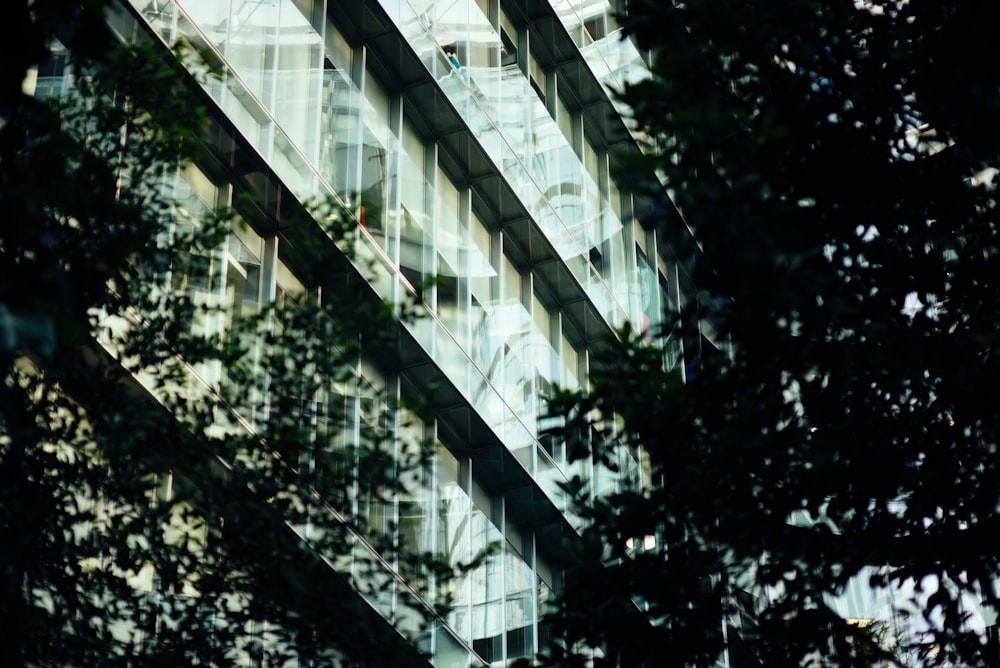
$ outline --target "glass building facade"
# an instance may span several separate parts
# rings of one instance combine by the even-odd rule
[[[367,350],[352,383],[332,383],[311,409],[317,441],[357,438],[364,430],[391,427],[400,453],[415,442],[434,442],[433,463],[410,493],[386,501],[357,492],[348,499],[375,529],[394,534],[411,549],[465,564],[491,544],[501,547],[449,586],[454,609],[419,641],[436,666],[499,665],[534,654],[546,643],[542,612],[559,585],[559,551],[579,525],[560,493],[559,483],[579,473],[596,492],[644,482],[638,454],[622,451],[617,473],[568,458],[564,445],[543,436],[546,394],[556,386],[586,389],[591,354],[620,327],[652,331],[665,311],[683,304],[678,271],[654,232],[636,223],[644,204],[614,183],[616,159],[638,149],[629,122],[605,88],[636,80],[645,70],[643,55],[622,34],[613,17],[626,6],[615,0],[129,0],[112,19],[123,36],[145,32],[171,45],[183,39],[215,55],[222,76],[200,77],[218,130],[212,158],[178,173],[170,186],[177,204],[191,214],[231,205],[250,193],[255,200],[224,245],[171,276],[173,284],[207,305],[225,305],[224,316],[198,325],[223,334],[265,302],[318,294],[281,224],[285,211],[331,196],[356,218],[356,264],[372,294],[395,303],[415,298],[422,316],[401,325],[398,351]],[[403,567],[359,540],[350,561],[384,561],[388,586],[368,602],[404,632],[414,624],[404,599],[428,597],[428,584],[407,579]],[[437,417],[424,421],[395,407],[433,386]],[[683,365],[680,341],[664,342],[664,365]],[[222,369],[196,369],[208,385],[231,382]],[[61,72],[39,77],[39,85],[57,91]],[[257,418],[250,409],[241,418],[251,427]]]

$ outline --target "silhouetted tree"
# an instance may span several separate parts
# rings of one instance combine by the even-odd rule
[[[4,66],[0,86],[0,413],[0,662],[5,666],[183,665],[282,665],[290,658],[330,665],[341,659],[384,665],[411,663],[420,655],[357,595],[350,581],[375,603],[396,590],[376,551],[402,568],[424,569],[420,556],[400,553],[376,510],[420,472],[422,445],[400,443],[377,409],[358,439],[338,433],[337,425],[352,418],[361,348],[392,332],[393,308],[358,287],[365,284],[348,263],[353,219],[330,202],[286,216],[284,232],[310,277],[329,289],[288,295],[273,304],[231,304],[209,298],[210,264],[232,229],[251,220],[256,203],[240,200],[231,211],[187,211],[171,200],[171,182],[205,150],[209,118],[193,78],[175,65],[176,58],[198,58],[190,47],[171,55],[152,41],[119,42],[106,19],[128,20],[107,1],[37,0],[3,10]],[[30,94],[51,71],[72,84],[63,96],[44,98]],[[422,607],[405,591],[397,591],[398,613]]]
[[[923,665],[995,665],[973,602],[978,600],[987,617],[995,613],[1000,551],[998,408],[992,389],[1000,368],[1000,241],[996,188],[1000,156],[1000,71],[994,51],[1000,37],[1000,11],[996,4],[940,1],[756,2],[635,0],[629,3],[624,29],[653,54],[651,77],[623,90],[649,150],[630,175],[655,206],[644,224],[656,227],[695,294],[663,334],[685,334],[688,383],[662,369],[658,353],[629,339],[604,360],[589,395],[558,400],[567,417],[564,435],[600,460],[617,443],[644,448],[654,486],[588,502],[585,488],[575,494],[592,523],[583,541],[607,566],[571,568],[554,622],[558,665],[583,665],[591,648],[600,648],[594,665],[712,666],[728,648],[733,665],[869,665],[912,657]],[[860,626],[842,618],[831,601],[853,581],[894,594],[903,633],[897,653],[886,653]],[[612,412],[621,416],[623,428],[590,444],[588,427],[609,425]]]

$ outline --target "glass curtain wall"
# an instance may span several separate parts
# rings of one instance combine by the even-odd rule
[[[440,277],[422,295],[435,316],[428,321],[435,334],[419,339],[528,470],[555,500],[557,479],[565,479],[563,455],[536,442],[539,396],[556,382],[579,387],[582,350],[575,349],[561,314],[536,292],[531,273],[515,265],[503,250],[504,239],[490,213],[469,187],[458,187],[438,164],[436,145],[418,135],[405,107],[363,68],[364,49],[351,47],[326,19],[322,2],[246,0],[179,0],[175,3],[132,0],[153,27],[168,40],[184,35],[216,51],[224,64],[222,80],[205,82],[220,108],[299,197],[335,192],[359,217],[362,242],[371,242],[402,284],[417,287],[432,275]],[[400,4],[410,17],[400,28],[447,88],[462,89],[470,120],[487,125],[493,139],[484,139],[501,167],[511,166],[511,180],[533,187],[533,209],[555,222],[574,221],[557,239],[576,266],[595,267],[589,250],[619,233],[613,221],[601,222],[600,166],[586,169],[511,55],[517,40],[502,39],[489,2],[448,3]],[[492,543],[503,547],[450,587],[454,609],[434,643],[440,647],[474,647],[489,663],[523,655],[537,644],[537,615],[547,587],[535,572],[533,558],[501,531],[490,496],[477,487],[468,461],[458,461],[443,443],[438,448],[433,471],[412,494],[389,499],[360,484],[329,502],[349,505],[367,519],[367,541],[359,542],[353,558],[358,577],[379,560],[368,546],[397,539],[414,549],[431,550],[455,564],[467,563]],[[279,241],[249,232],[235,233],[212,255],[192,257],[188,266],[174,268],[173,284],[226,308],[224,316],[203,326],[229,331],[238,319],[251,316],[265,299],[293,300],[307,290],[276,254],[263,251]],[[369,368],[355,381],[331,381],[310,401],[315,443],[309,465],[320,476],[327,467],[353,465],[335,454],[368,435],[376,439],[399,424],[398,408],[382,403],[380,386],[395,387]],[[195,211],[233,200],[230,186],[212,186],[202,174],[177,181],[177,195]],[[519,138],[511,144],[483,109],[519,111],[522,118],[510,128]],[[405,590],[396,583],[371,601],[390,618],[399,614],[398,598]],[[440,26],[454,45],[457,63],[448,60],[431,26]],[[582,285],[609,287],[588,273]],[[385,443],[398,457],[402,441]],[[415,589],[434,588],[416,579]],[[514,149],[531,158],[526,166]]]
[[[586,62],[599,81],[618,90],[623,90],[625,85],[637,82],[649,76],[644,56],[630,39],[622,39],[622,31],[615,18],[616,13],[610,0],[552,0],[557,15],[580,50]],[[624,118],[628,120],[627,108],[616,98],[611,99]]]
[[[318,4],[307,2],[252,2],[248,0],[182,0],[170,20],[162,4],[156,16],[161,33],[182,33],[217,50],[226,65],[223,83],[209,85],[223,109],[265,156],[272,157],[278,174],[305,196],[312,191],[304,183],[341,188],[365,229],[386,263],[396,267],[405,285],[418,289],[431,275],[439,275],[433,294],[423,295],[440,320],[416,323],[420,339],[501,436],[518,449],[528,470],[534,472],[530,451],[536,429],[538,391],[548,385],[545,372],[537,373],[532,346],[544,351],[548,332],[538,328],[527,308],[531,277],[503,259],[499,243],[472,212],[476,206],[468,191],[456,188],[436,163],[436,148],[416,135],[406,113],[394,112],[393,100],[370,74],[357,75],[358,54],[323,17]],[[499,54],[500,40],[479,4],[434,5],[422,21],[448,26],[448,32],[469,56],[469,70],[495,71],[490,53]],[[288,98],[274,93],[279,79],[297,82],[299,106],[285,104]],[[505,278],[503,292],[490,283],[503,265]],[[396,296],[391,283],[380,285],[385,298]],[[540,302],[536,302],[535,321],[544,323]],[[295,148],[296,160],[287,160],[286,144]],[[535,97],[536,114],[549,118]],[[487,388],[504,396],[499,404]],[[299,166],[302,161],[310,168],[305,176]]]
[[[614,207],[596,169],[587,170],[584,144],[593,152],[577,127],[578,122],[558,99],[545,102],[548,75],[539,68],[530,54],[514,54],[518,38],[497,26],[510,21],[493,0],[455,0],[446,4],[401,0],[382,0],[382,3],[461,114],[608,322],[615,327],[640,318],[632,303],[621,303],[615,295],[629,293],[632,277],[624,247],[620,208]],[[526,61],[534,75],[525,76],[522,66]]]
[[[501,665],[508,659],[531,655],[539,616],[536,602],[544,585],[511,539],[523,543],[520,534],[504,535],[493,512],[498,502],[471,477],[471,462],[456,458],[443,444],[439,444],[431,468],[415,470],[407,492],[394,496],[365,481],[365,475],[353,472],[354,486],[324,500],[336,507],[349,508],[364,520],[362,536],[346,566],[369,601],[388,618],[417,632],[416,619],[406,615],[407,605],[402,599],[412,590],[425,598],[432,595],[434,585],[422,573],[407,570],[404,562],[391,564],[405,579],[397,579],[383,567],[377,545],[395,543],[414,555],[434,551],[455,567],[475,563],[474,567],[436,594],[453,605],[446,628],[438,629],[435,644],[457,661],[463,642],[490,665]],[[315,425],[311,451],[301,457],[302,470],[316,476],[341,473],[336,467],[360,465],[343,456],[351,442],[374,442],[397,457],[413,457],[426,430],[415,416],[388,403],[387,383],[376,370],[363,365],[354,380],[329,381],[301,412]],[[238,318],[255,309],[269,293],[282,303],[294,305],[307,291],[279,254],[269,261],[265,240],[250,229],[232,234],[213,256],[192,256],[191,261],[175,267],[171,280],[176,289],[199,290],[225,301],[218,324],[227,332]],[[201,211],[209,210],[201,198],[219,196],[202,173],[191,170],[174,184],[180,202]],[[263,279],[269,274],[275,278],[269,287]]]

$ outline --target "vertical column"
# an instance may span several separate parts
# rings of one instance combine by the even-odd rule
[[[537,418],[539,406],[538,385],[538,374],[535,361],[536,353],[535,348],[538,343],[534,334],[535,326],[535,309],[542,307],[534,298],[534,271],[528,271],[521,282],[521,304],[527,312],[526,335],[524,339],[525,343],[522,353],[522,363],[525,368],[526,382],[528,386],[527,397],[523,409],[524,413],[523,418],[525,425],[530,431],[532,436],[537,436]],[[533,476],[537,471],[537,449],[532,439],[526,446],[530,449],[528,460],[528,470]]]
[[[361,161],[363,154],[362,146],[364,141],[364,127],[362,110],[364,103],[364,92],[367,50],[362,44],[353,49],[350,66],[350,78],[358,89],[357,108],[357,132],[350,162],[353,169],[353,176],[350,180],[350,188],[354,191],[347,193],[352,198],[353,212],[364,227],[365,217],[362,206],[361,188],[362,176],[362,166]]]
[[[386,399],[388,403],[384,426],[391,440],[392,448],[393,468],[392,475],[397,480],[400,473],[402,455],[401,450],[400,427],[401,385],[400,376],[395,373],[386,377]],[[399,573],[400,528],[400,521],[399,494],[393,492],[391,506],[388,510],[391,520],[391,526],[392,536],[388,538],[393,548],[389,564],[395,572]],[[391,581],[389,596],[391,597],[389,604],[392,614],[392,621],[398,624],[400,620],[399,591],[399,584],[394,577]]]
[[[471,286],[469,274],[470,270],[470,253],[464,249],[470,248],[472,243],[471,232],[472,217],[471,212],[471,190],[467,185],[459,189],[459,219],[460,245],[458,254],[461,259],[461,265],[458,269],[460,276],[458,283],[458,307],[460,311],[459,320],[461,330],[458,336],[462,347],[472,357],[472,343],[473,327]]]
[[[531,596],[532,640],[530,650],[531,656],[536,656],[540,650],[539,641],[539,622],[542,612],[540,609],[538,592],[539,580],[537,564],[537,554],[536,537],[534,531],[527,534],[523,551],[531,571],[532,583],[535,590]]]
[[[385,235],[384,248],[391,264],[398,269],[401,265],[401,220],[402,212],[401,197],[402,187],[390,188],[384,198],[385,210],[381,212]],[[389,117],[388,124],[390,133],[395,137],[402,137],[403,109],[403,102],[400,95],[387,93]],[[382,158],[385,162],[383,188],[389,186],[390,172],[398,175],[403,153],[402,142],[400,142],[400,149],[394,159],[387,155]],[[398,304],[405,298],[401,291],[399,280],[393,278],[391,294],[391,301]],[[372,74],[366,73],[366,82],[370,82]],[[389,146],[384,146],[385,151],[389,153]],[[371,119],[377,123],[378,119]]]
[[[458,459],[458,485],[464,494],[462,498],[463,506],[461,510],[463,514],[460,526],[465,535],[461,543],[466,552],[460,557],[466,564],[475,556],[473,548],[474,541],[472,516],[473,512],[472,479],[472,462],[468,456],[464,456]],[[471,574],[467,573],[459,579],[459,585],[464,591],[459,592],[457,598],[464,609],[464,623],[456,628],[463,640],[471,643],[473,635],[473,602]],[[465,633],[461,636],[463,629]]]
[[[546,78],[545,97],[545,105],[550,114],[554,119],[557,112],[557,106],[556,102],[558,98],[558,91],[560,79],[556,71],[551,71]]]
[[[496,373],[490,378],[495,387],[503,396],[507,380],[507,371],[506,367],[508,356],[506,341],[506,318],[507,307],[504,293],[505,289],[507,264],[503,262],[503,231],[491,231],[490,262],[497,275],[493,299],[498,317],[494,318],[490,326],[499,329],[499,348],[496,354]],[[494,427],[502,440],[505,436],[505,427],[504,408],[501,408]]]
[[[498,570],[500,599],[499,605],[500,651],[499,659],[504,660],[508,657],[507,636],[508,627],[507,602],[507,569],[506,564],[507,554],[510,548],[506,539],[507,533],[505,497],[502,495],[492,496],[490,512],[494,523],[501,528],[501,550],[499,554],[500,566]]]
[[[423,158],[424,186],[424,203],[428,214],[424,231],[423,244],[421,252],[421,262],[423,270],[422,280],[426,281],[439,273],[436,261],[436,252],[439,241],[438,233],[439,221],[442,209],[438,192],[438,146],[437,141],[424,146]],[[430,285],[430,294],[425,293],[424,298],[436,313],[438,308],[438,285],[431,280]]]
[[[261,299],[263,303],[271,303],[276,299],[277,293],[277,282],[276,278],[278,261],[278,238],[272,234],[267,236],[263,240],[263,256],[261,259],[262,266],[261,287]]]
[[[515,28],[516,32],[517,46],[517,63],[519,68],[526,78],[530,77],[530,40],[528,30],[526,26],[519,26]]]

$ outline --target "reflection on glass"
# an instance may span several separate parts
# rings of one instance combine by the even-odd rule
[[[438,212],[434,237],[434,247],[437,252],[437,298],[436,303],[438,316],[462,348],[468,348],[468,299],[469,291],[467,226],[462,218],[459,192],[439,167],[436,180],[437,190]]]
[[[400,422],[411,426],[399,432],[399,457],[402,463],[400,469],[405,471],[404,490],[397,492],[398,512],[398,521],[397,526],[399,547],[402,552],[416,556],[432,552],[433,548],[431,493],[432,489],[430,471],[417,463],[421,447],[416,429],[420,423],[415,416],[404,410],[400,414]],[[409,585],[421,593],[426,593],[428,584],[422,571],[410,572],[405,569],[405,564],[401,564],[405,578]]]
[[[469,524],[471,501],[459,482],[459,463],[444,446],[438,445],[436,452],[436,496],[435,501],[437,554],[452,566],[468,563],[471,559],[470,529]],[[462,639],[469,640],[469,578],[456,578],[440,589],[443,601],[450,604],[452,608],[447,621]]]
[[[260,258],[263,245],[262,239],[248,229],[244,228],[239,238],[234,234],[229,237],[226,271],[224,330],[229,347],[234,350],[238,349],[244,351],[248,359],[253,359],[260,342],[260,337],[256,327],[247,325],[244,321],[257,315],[260,308],[261,295],[261,267]],[[239,383],[237,369],[227,368],[228,378],[231,383]]]
[[[393,157],[366,126],[363,132],[363,143],[361,149],[361,180],[360,184],[361,200],[358,211],[359,221],[378,242],[381,248],[385,249],[386,227],[385,221],[387,216],[389,168],[391,167]]]
[[[324,62],[319,163],[320,174],[334,191],[345,196],[357,191],[356,175],[358,162],[361,126],[360,121],[360,95],[347,76],[345,68],[350,64],[336,64],[327,57]]]
[[[424,282],[433,271],[431,264],[432,242],[431,228],[433,207],[433,193],[425,173],[426,156],[424,144],[413,131],[408,120],[404,122],[401,142],[399,182],[401,203],[399,223],[399,263],[400,271],[410,284],[422,293]]]
[[[378,546],[384,541],[391,541],[393,534],[393,505],[391,495],[384,485],[383,477],[390,464],[392,442],[387,437],[387,421],[391,417],[384,396],[363,378],[359,382],[358,409],[359,442],[365,453],[364,465],[358,470],[357,493],[358,517],[369,540]]]
[[[534,76],[529,81],[513,59],[503,59],[515,46],[508,34],[508,46],[476,2],[449,3],[419,11],[416,3],[382,0],[405,35],[416,39],[420,32],[436,43],[441,57],[424,62],[507,179],[600,310],[612,325],[624,322],[625,312],[615,295],[618,288],[614,276],[627,270],[614,261],[623,245],[621,224],[604,220],[606,211],[617,220],[618,213],[609,209],[592,173],[588,173],[569,141],[575,141],[571,115],[558,99],[554,104],[562,110],[556,114],[565,127],[558,126],[543,102],[545,73],[532,58]],[[595,274],[589,263],[593,260],[600,262]],[[602,30],[607,32],[607,20],[601,19]],[[451,62],[443,58],[445,52],[454,56]],[[598,30],[597,22],[589,30]]]
[[[504,554],[504,575],[506,594],[506,609],[505,616],[508,659],[531,656],[533,652],[535,609],[534,575],[531,569],[523,560],[510,543],[506,543]]]
[[[221,45],[231,66],[247,85],[249,89],[266,107],[270,108],[275,98],[274,84],[277,55],[277,38],[280,26],[279,21],[280,3],[237,2],[228,22],[229,30],[228,40]],[[206,25],[203,20],[198,25]]]
[[[290,3],[275,3],[280,10],[276,32],[277,49],[273,112],[275,119],[293,145],[297,147],[312,164],[317,164],[319,156],[319,121],[323,108],[321,101],[322,88],[325,83],[325,70],[323,64],[323,47],[320,35],[313,27],[307,18]]]
[[[492,553],[467,575],[471,585],[472,621],[472,648],[485,660],[490,663],[504,659],[502,647],[504,627],[503,610],[503,593],[502,555]],[[473,504],[471,518],[473,554],[483,553],[489,547],[502,541],[502,535],[483,511]]]

